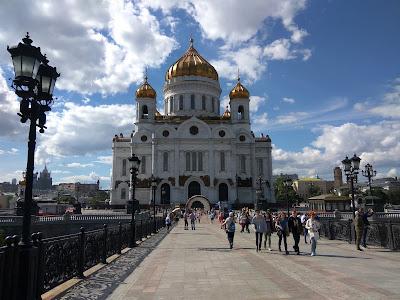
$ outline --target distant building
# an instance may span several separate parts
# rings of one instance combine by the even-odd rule
[[[10,182],[2,182],[4,183],[0,183],[0,192],[7,193],[16,193],[18,189],[18,185],[9,183]]]
[[[291,179],[293,181],[298,180],[298,174],[285,174],[281,173],[278,175],[274,175],[272,176],[273,182],[274,184],[276,180],[280,178],[284,178]]]
[[[309,208],[317,212],[332,212],[336,210],[336,209],[342,212],[347,212],[352,211],[350,204],[351,204],[351,198],[349,197],[339,196],[332,194],[325,194],[313,197],[312,197],[308,199],[309,204]]]
[[[340,188],[342,186],[343,182],[342,173],[342,169],[339,167],[335,167],[334,170],[334,188]]]
[[[81,182],[73,183],[62,183],[55,187],[59,193],[59,195],[66,195],[66,194],[74,196],[78,199],[79,202],[85,202],[85,199],[89,197],[94,197],[99,190],[99,185],[100,183],[98,179],[97,183],[93,184],[79,183]]]
[[[17,180],[18,179],[14,178],[12,180],[12,185],[16,185],[17,184]]]
[[[52,189],[52,181],[51,174],[48,170],[46,165],[42,172],[40,172],[40,176],[37,179],[36,185],[34,182],[33,188],[39,190],[48,190]]]
[[[334,182],[332,181],[327,181],[322,179],[316,178],[301,178],[299,179],[294,181],[292,185],[297,195],[305,199],[306,199],[310,198],[312,189],[316,187],[320,189],[321,190],[321,194],[326,194],[330,192],[334,187]]]

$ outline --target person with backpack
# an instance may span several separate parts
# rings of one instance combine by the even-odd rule
[[[234,248],[233,247],[233,245],[235,230],[235,221],[234,213],[230,211],[229,216],[221,225],[221,229],[225,228],[227,234],[227,238],[230,245],[230,249]]]
[[[256,209],[258,210],[255,210],[255,215],[252,220],[252,225],[255,231],[256,237],[256,252],[262,251],[261,250],[262,239],[263,233],[267,231],[267,226],[266,221],[263,215],[260,215],[260,210]]]

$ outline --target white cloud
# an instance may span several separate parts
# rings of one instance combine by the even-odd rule
[[[255,124],[255,128],[256,128],[260,127],[256,125],[267,125],[269,121],[268,120],[268,114],[266,113],[261,114],[263,115],[256,115],[252,116],[253,122]]]
[[[250,102],[249,106],[250,112],[254,112],[253,113],[258,111],[260,105],[261,105],[266,101],[266,97],[254,96],[250,96]]]
[[[7,152],[10,154],[16,154],[20,151],[18,149],[14,148],[13,148],[9,151]]]
[[[56,184],[63,183],[71,183],[75,182],[86,183],[93,183],[97,182],[97,180],[109,182],[111,179],[110,177],[106,177],[98,175],[98,174],[93,171],[88,175],[74,175],[60,178],[58,182],[54,183]]]
[[[67,103],[61,112],[50,112],[47,124],[48,129],[39,138],[38,146],[36,154],[39,163],[52,156],[58,157],[75,156],[80,156],[99,153],[99,152],[109,150],[113,138],[115,134],[124,133],[131,133],[135,114],[134,105],[103,105],[95,107],[87,105],[81,106],[71,103]]]
[[[264,49],[264,55],[268,57],[269,59],[274,60],[286,60],[295,58],[295,57],[292,52],[291,54],[290,48],[291,44],[289,40],[287,39],[278,39],[273,42],[269,45],[267,45]]]
[[[76,163],[70,163],[66,165],[68,166],[66,167],[77,168],[83,168],[95,166],[91,163],[86,164]]]
[[[293,104],[294,102],[295,104],[295,100],[291,98],[287,98],[285,97],[281,99],[284,100],[282,101]]]
[[[96,158],[99,159],[93,162],[97,163],[108,164],[112,164],[112,156],[100,156]]]
[[[304,119],[308,117],[309,115],[309,113],[303,112],[297,112],[293,113],[290,113],[286,115],[281,115],[277,117],[277,123],[279,124],[283,124],[294,123]]]
[[[53,174],[69,174],[72,172],[68,171],[58,170],[54,170],[50,172]]]
[[[139,83],[143,81],[143,72],[145,65],[152,67],[158,67],[177,45],[175,40],[163,34],[156,18],[145,8],[124,0],[102,1],[57,1],[44,0],[39,3],[27,1],[14,1],[12,6],[7,2],[0,2],[0,28],[7,28],[0,35],[0,45],[3,50],[7,43],[11,45],[18,43],[25,33],[28,27],[35,46],[40,46],[43,53],[46,53],[51,65],[56,66],[61,75],[57,82],[57,88],[75,91],[85,94],[99,92],[103,94],[114,93],[124,91],[133,83]],[[11,65],[11,59],[6,51],[0,51],[0,62]]]

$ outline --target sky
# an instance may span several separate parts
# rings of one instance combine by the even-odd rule
[[[252,128],[256,136],[268,134],[272,140],[273,174],[297,174],[301,177],[317,177],[333,181],[333,171],[346,156],[359,155],[362,168],[369,162],[377,172],[377,178],[400,176],[400,2],[395,0],[380,1],[364,0],[347,1],[333,0],[220,0],[138,0],[36,1],[6,0],[0,2],[0,182],[22,179],[22,173],[26,167],[29,123],[22,124],[18,115],[19,101],[10,86],[14,77],[11,58],[6,47],[18,44],[28,31],[34,46],[38,46],[61,75],[57,81],[54,93],[54,104],[47,117],[47,130],[42,134],[38,133],[35,158],[35,171],[41,172],[46,164],[53,177],[53,183],[69,182],[94,183],[100,178],[100,186],[106,190],[110,187],[112,160],[112,140],[115,134],[129,136],[134,128],[135,111],[134,106],[135,90],[143,83],[147,68],[148,81],[157,93],[157,106],[160,112],[164,112],[162,90],[167,69],[187,51],[192,35],[195,49],[217,69],[222,90],[221,99],[221,115],[229,101],[228,94],[237,81],[238,69],[242,84],[249,90]],[[360,173],[360,181],[367,181]]]

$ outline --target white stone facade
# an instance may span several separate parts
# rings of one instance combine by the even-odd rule
[[[163,90],[165,110],[165,115],[157,114],[155,98],[145,97],[136,97],[136,117],[135,128],[131,137],[116,136],[113,141],[113,160],[111,184],[111,204],[125,204],[130,199],[129,186],[130,176],[128,159],[133,152],[141,161],[135,197],[142,204],[151,204],[152,196],[149,178],[153,175],[157,179],[156,204],[184,204],[192,195],[199,194],[205,196],[213,205],[219,201],[228,201],[232,203],[254,203],[256,199],[257,180],[260,175],[268,183],[263,185],[264,198],[270,203],[275,203],[272,181],[272,172],[271,141],[268,136],[255,138],[251,130],[249,114],[249,98],[235,98],[230,101],[230,114],[220,115],[220,99],[221,89],[217,80],[208,77],[190,75],[192,76],[179,76],[166,80]],[[238,187],[236,180],[237,176],[241,179]]]

